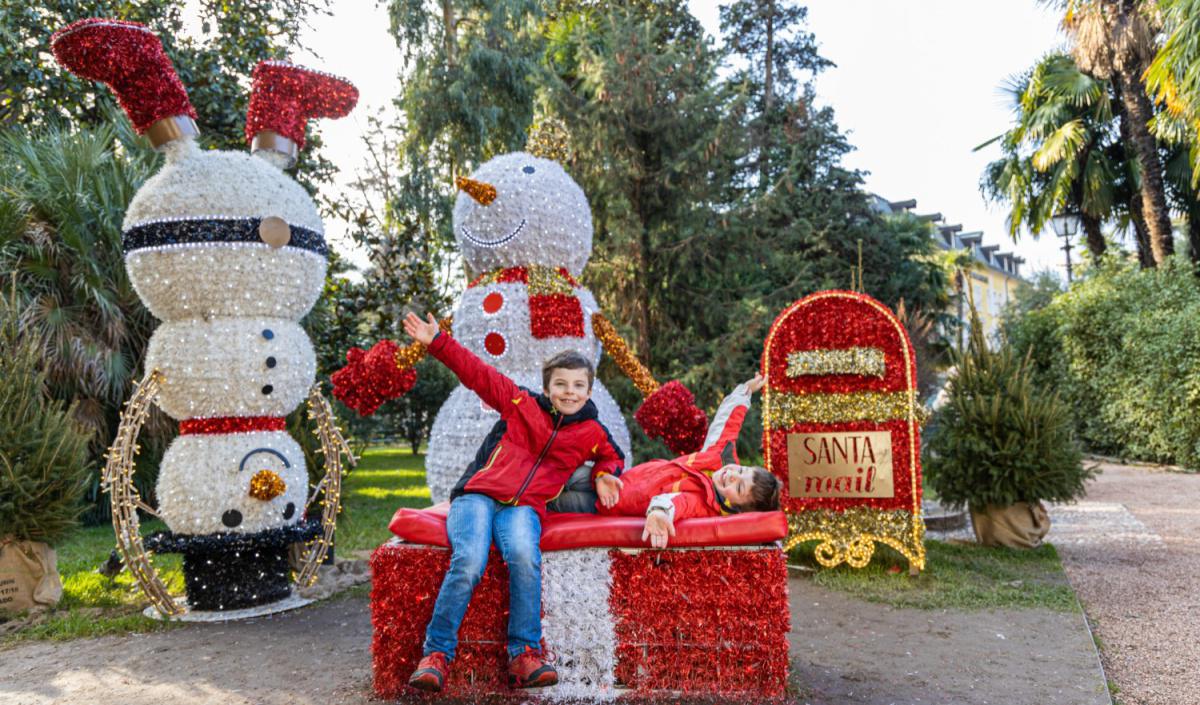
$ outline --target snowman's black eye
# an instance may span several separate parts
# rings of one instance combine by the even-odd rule
[[[527,166],[523,167],[523,172],[527,174],[531,174],[535,172],[535,168],[532,166]]]

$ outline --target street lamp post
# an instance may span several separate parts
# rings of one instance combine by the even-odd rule
[[[1080,218],[1075,212],[1061,212],[1051,218],[1051,225],[1057,236],[1064,240],[1063,250],[1066,256],[1066,267],[1068,286],[1072,281],[1072,266],[1070,253],[1072,248],[1071,239],[1078,233]]]

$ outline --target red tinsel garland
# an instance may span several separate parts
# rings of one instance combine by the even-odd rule
[[[365,416],[372,414],[382,403],[405,394],[414,386],[416,379],[416,369],[399,369],[396,363],[397,344],[393,341],[385,340],[375,344],[368,352],[356,347],[347,352],[347,365],[331,375],[334,396],[359,414]]]
[[[286,431],[286,417],[261,417],[215,417],[186,419],[181,421],[179,425],[179,435],[200,434],[217,434],[240,433],[260,431]]]
[[[699,450],[705,438],[708,422],[707,414],[696,406],[693,395],[680,381],[670,381],[648,396],[634,414],[635,418],[649,437],[662,439],[674,454],[682,455]]]
[[[615,618],[618,645],[616,679],[638,690],[674,690],[690,692],[748,693],[758,697],[781,696],[786,685],[790,618],[783,553],[773,550],[738,551],[646,551],[635,554],[611,551],[613,584],[609,606]]]

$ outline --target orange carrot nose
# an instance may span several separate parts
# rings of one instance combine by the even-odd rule
[[[484,206],[490,205],[497,198],[497,190],[493,185],[461,176],[456,178],[456,187],[472,197],[475,201]]]
[[[264,469],[256,473],[250,481],[249,496],[262,501],[268,501],[283,494],[286,490],[286,482],[274,471]]]

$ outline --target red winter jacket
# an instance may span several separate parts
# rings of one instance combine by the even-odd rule
[[[620,476],[624,462],[623,454],[599,419],[596,405],[589,399],[580,411],[568,416],[559,415],[546,396],[524,389],[480,359],[448,335],[439,333],[430,344],[429,352],[457,375],[462,384],[476,393],[482,401],[500,413],[501,417],[484,441],[477,454],[451,493],[451,500],[465,493],[484,494],[502,503],[533,507],[544,519],[546,502],[558,495],[575,469],[589,460],[596,460],[592,473],[593,481],[602,472]]]
[[[669,495],[674,508],[674,519],[719,516],[737,512],[736,508],[728,504],[711,480],[711,474],[726,465],[739,463],[735,451],[737,437],[748,409],[749,395],[739,388],[725,400],[715,416],[703,451],[667,460],[661,459],[647,461],[631,468],[621,475],[622,486],[618,503],[609,509],[596,502],[597,512],[602,515],[645,516],[653,498],[660,495]]]

